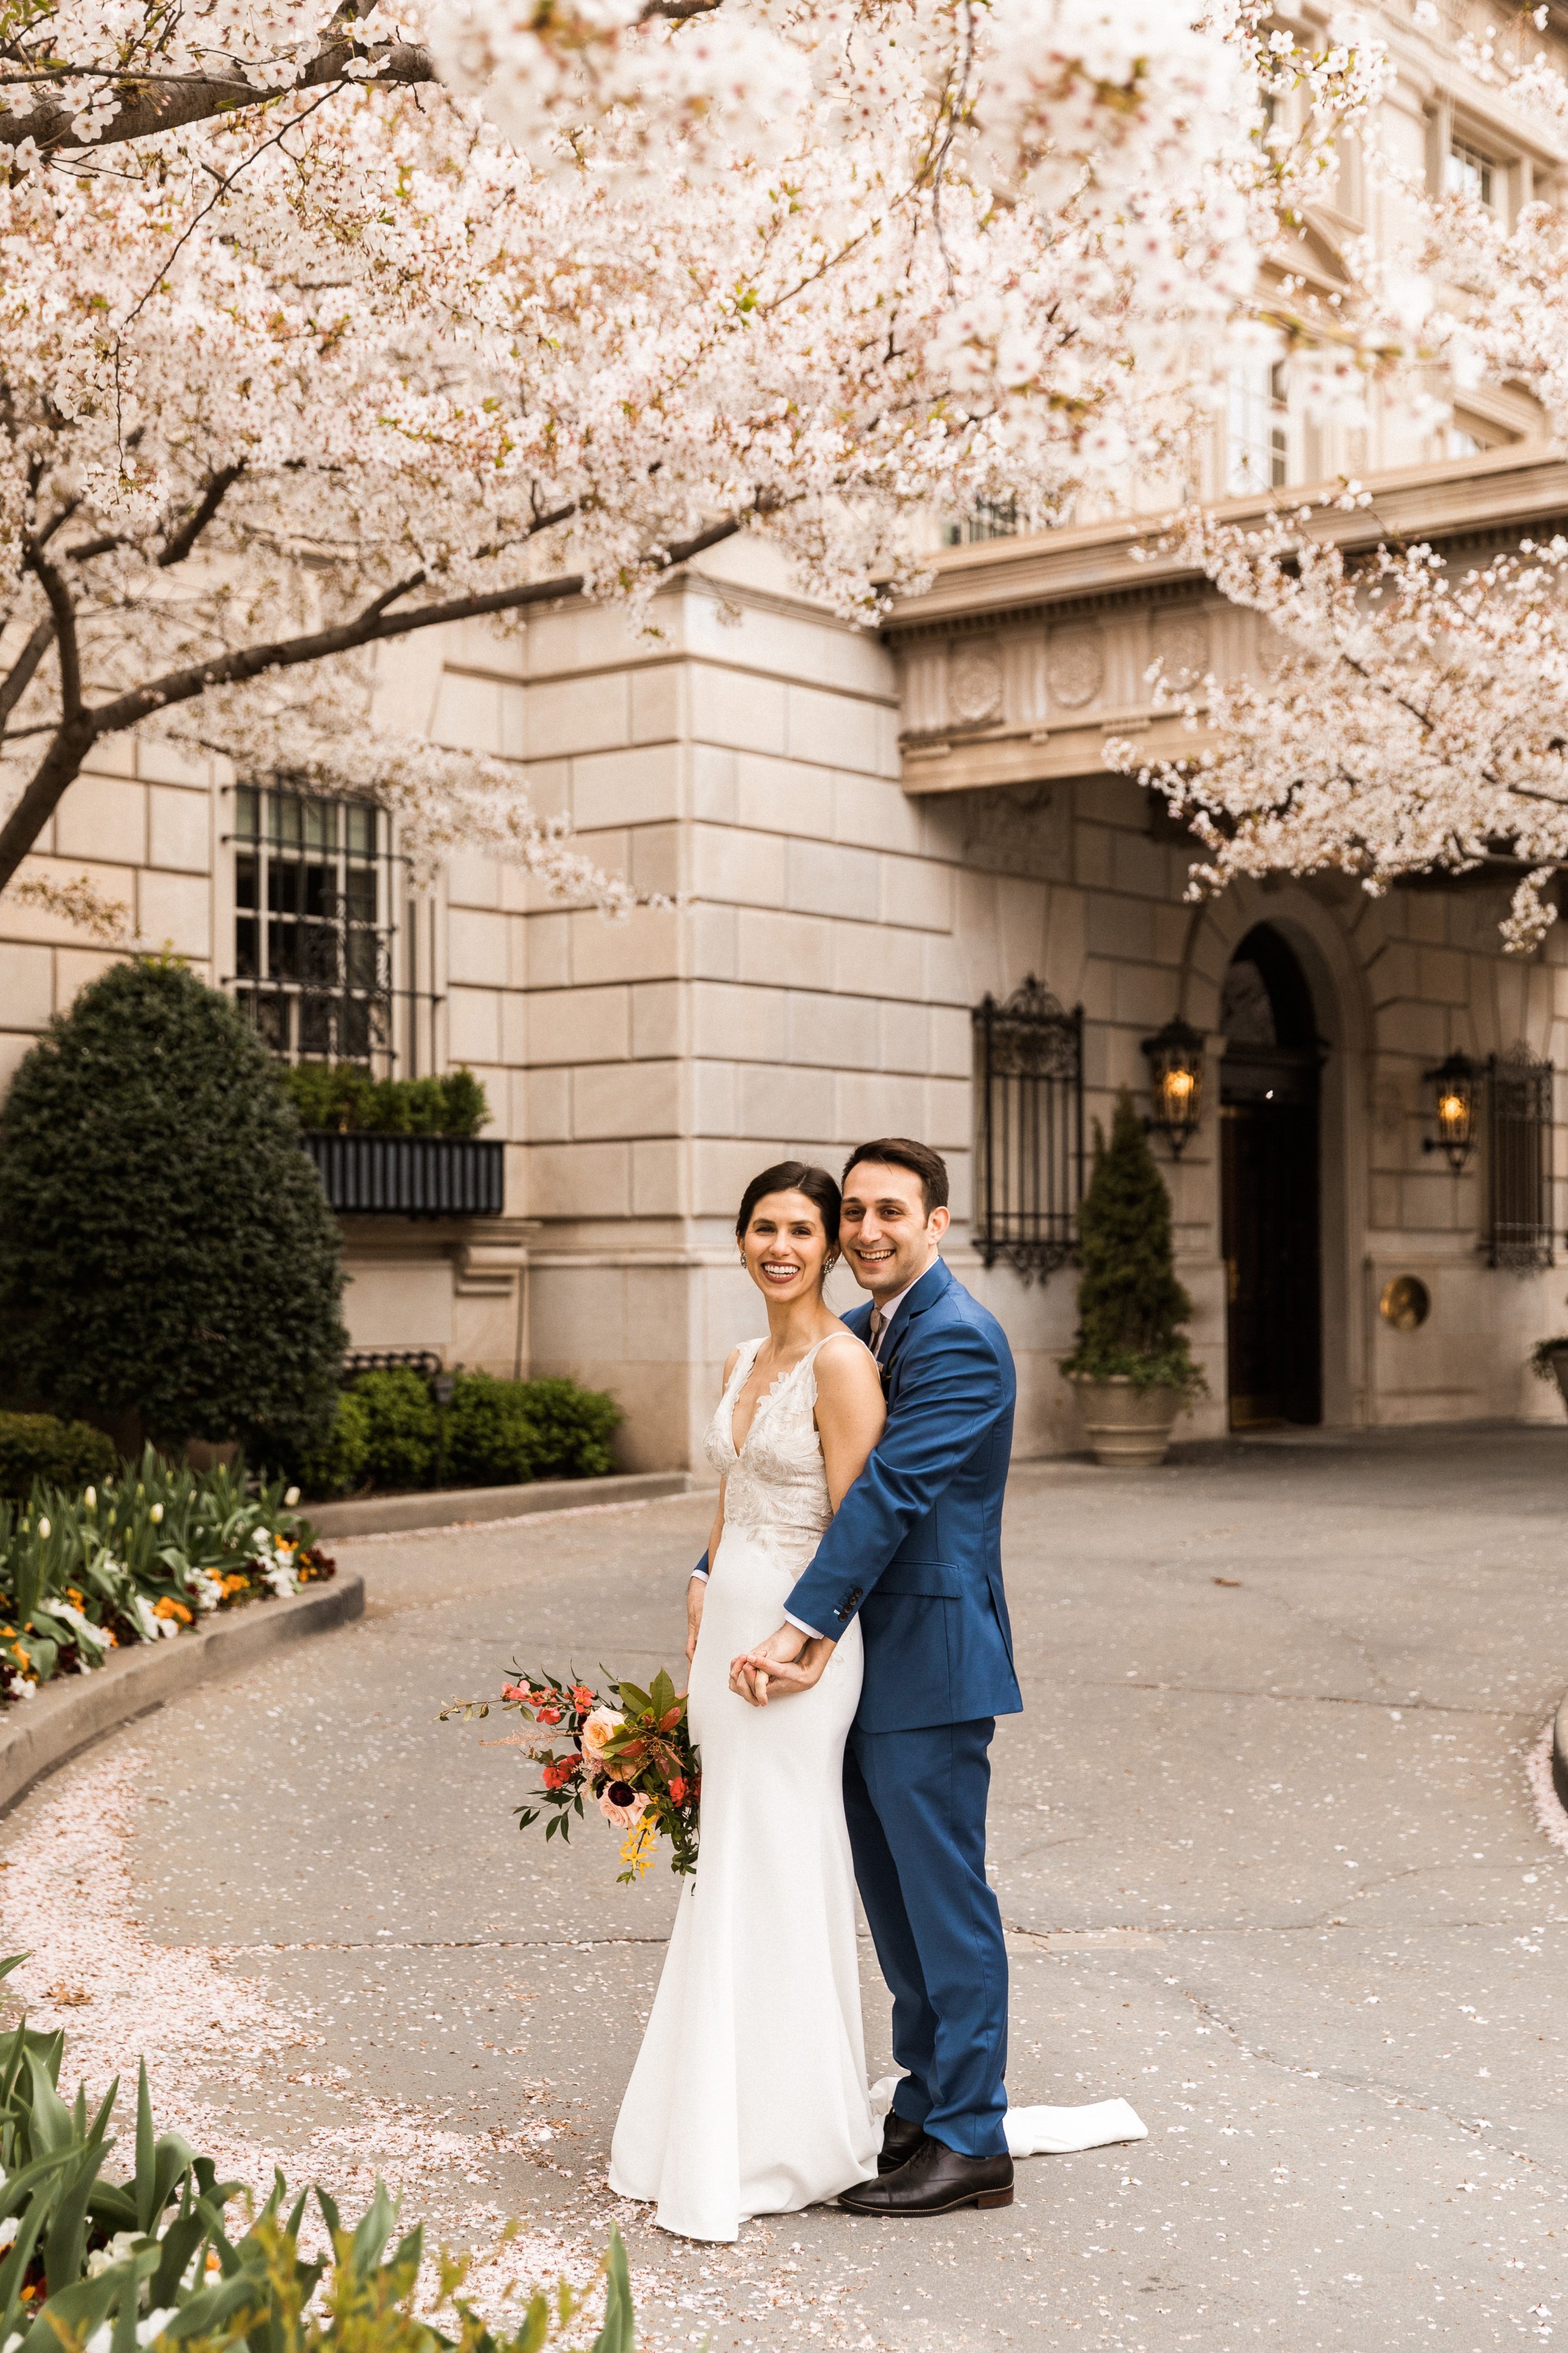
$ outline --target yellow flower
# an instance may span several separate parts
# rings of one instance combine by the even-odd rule
[[[654,1851],[658,1841],[658,1823],[645,1816],[628,1833],[620,1850],[620,1860],[623,1865],[636,1872],[639,1877],[646,1874],[655,1860]]]

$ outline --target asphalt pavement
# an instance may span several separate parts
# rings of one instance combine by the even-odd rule
[[[1568,1430],[1528,1428],[1193,1449],[1159,1471],[1128,1475],[1074,1462],[1019,1468],[1010,1487],[1005,1559],[1026,1713],[998,1731],[990,1846],[1013,1957],[1011,2095],[1017,2104],[1129,2097],[1150,2126],[1141,2145],[1022,2163],[1013,2209],[885,2225],[823,2209],[752,2224],[733,2249],[672,2242],[603,2186],[610,2130],[658,1976],[678,1887],[667,1873],[619,1888],[615,1836],[592,1821],[563,1852],[510,1819],[534,1769],[496,1738],[515,1722],[439,1723],[443,1700],[493,1692],[505,1667],[678,1667],[684,1577],[710,1512],[701,1495],[337,1547],[368,1581],[365,1619],[171,1706],[121,1736],[142,1777],[129,1853],[137,1931],[157,1948],[210,1952],[316,2037],[310,2067],[250,2078],[225,2112],[330,2142],[334,2103],[427,2123],[451,2168],[507,2214],[584,2244],[620,2220],[638,2277],[642,2344],[654,2348],[1102,2346],[1145,2353],[1259,2342],[1345,2353],[1547,2343],[1568,2309],[1568,2121],[1562,2078],[1568,1862],[1533,1812],[1526,1759],[1568,1682]],[[0,1845],[20,1856],[61,1794],[87,1806],[112,1742],[35,1794],[5,1825]],[[887,1998],[862,1944],[872,2067],[888,2065]]]

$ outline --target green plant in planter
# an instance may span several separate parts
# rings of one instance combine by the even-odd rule
[[[1126,1377],[1139,1391],[1163,1386],[1188,1399],[1205,1391],[1206,1384],[1180,1327],[1192,1316],[1192,1302],[1174,1273],[1169,1193],[1157,1167],[1129,1090],[1119,1094],[1109,1144],[1096,1121],[1093,1174],[1079,1213],[1081,1275],[1078,1293],[1079,1330],[1075,1349],[1059,1366],[1064,1374],[1099,1382]]]
[[[477,1135],[491,1116],[483,1085],[465,1064],[444,1077],[431,1076],[413,1080],[374,1079],[354,1064],[306,1063],[285,1069],[280,1075],[304,1127],[309,1130],[466,1137]]]

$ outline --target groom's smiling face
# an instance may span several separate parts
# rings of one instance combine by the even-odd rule
[[[847,1173],[842,1202],[840,1238],[842,1250],[859,1283],[877,1299],[895,1295],[920,1278],[933,1262],[949,1222],[949,1211],[942,1206],[928,1211],[921,1180],[918,1173],[897,1165],[858,1161]]]

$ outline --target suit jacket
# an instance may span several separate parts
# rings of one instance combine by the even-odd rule
[[[837,1638],[858,1613],[865,1648],[865,1675],[856,1729],[868,1733],[900,1731],[1017,1712],[1023,1704],[1015,1672],[1000,1558],[1001,1521],[1016,1388],[1012,1356],[1003,1328],[938,1260],[905,1295],[889,1325],[881,1354],[889,1419],[881,1438],[785,1603],[790,1615]],[[858,1337],[868,1339],[869,1302],[843,1318]]]

